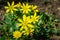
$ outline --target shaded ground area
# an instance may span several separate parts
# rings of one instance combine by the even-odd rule
[[[28,3],[33,4],[34,4],[38,6],[38,10],[39,10],[48,14],[52,14],[57,18],[60,20],[60,0],[38,0],[36,1],[32,2],[34,1]],[[0,3],[0,20],[3,20],[4,19],[3,12],[4,14],[4,9],[3,6],[4,8],[4,3]],[[56,36],[54,35],[51,40],[60,40],[60,23],[57,23],[57,28],[59,29],[59,33],[57,35],[59,36]]]
[[[36,6],[37,4],[39,8],[37,8],[41,11],[43,11],[47,13],[51,13],[55,15],[55,17],[58,17],[59,19],[60,15],[60,0],[48,0],[42,1],[44,0],[39,0],[35,2],[36,4]]]

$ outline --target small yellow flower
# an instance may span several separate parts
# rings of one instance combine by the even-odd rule
[[[31,15],[31,19],[34,24],[35,24],[36,21],[38,21],[39,16],[37,16],[36,12],[33,17],[33,15]]]
[[[13,10],[17,11],[16,7],[15,9],[16,6],[14,4],[14,0],[11,4],[11,6],[9,2],[7,2],[8,6],[5,6],[6,12],[6,13],[10,12],[13,13]]]
[[[32,6],[34,5],[31,6],[32,10],[38,9],[37,8],[37,6]]]
[[[31,26],[32,27],[34,26],[31,24],[32,21],[31,21],[30,16],[26,17],[26,15],[23,15],[23,20],[20,19],[17,20],[21,23],[18,24],[18,26],[22,26],[22,27],[29,26],[30,27]],[[30,25],[30,26],[29,25]]]
[[[30,32],[31,34],[34,30],[35,29],[30,28]]]
[[[28,5],[28,4],[27,2],[25,6],[24,2],[22,6],[21,7],[22,12],[23,10],[23,14],[25,14],[29,12],[30,10],[31,12],[30,7],[32,6]]]
[[[32,5],[31,7],[34,13],[37,13],[38,12],[37,7],[38,6],[34,6]]]
[[[26,29],[25,30],[24,35],[28,35],[34,31],[34,29],[30,28]]]
[[[18,38],[22,36],[22,33],[18,31],[14,31],[13,33],[13,37],[16,38]]]
[[[20,2],[14,6],[16,6],[16,7],[20,8],[21,7],[21,3]]]
[[[38,12],[37,8],[35,11],[34,9],[34,13],[37,13]]]
[[[24,36],[25,35],[29,35],[30,31],[29,33],[29,30],[25,30]]]

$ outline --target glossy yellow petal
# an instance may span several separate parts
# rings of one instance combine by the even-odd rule
[[[17,11],[18,10],[14,8],[13,10]]]
[[[29,28],[25,26],[24,29],[27,30]]]
[[[25,6],[25,4],[23,3],[24,8]]]
[[[31,24],[28,24],[29,29],[30,28],[31,28],[35,27]]]
[[[33,9],[36,9],[38,7],[36,6],[35,5]]]
[[[7,9],[6,12],[7,13],[11,10]]]
[[[25,12],[28,13],[28,11]]]
[[[24,35],[29,35],[29,33],[24,33]]]
[[[35,29],[30,29],[30,32],[33,32],[34,30]]]
[[[19,1],[19,3],[14,6],[21,8],[19,7],[21,7],[21,3]]]
[[[24,13],[26,13],[25,9],[23,12]]]
[[[35,17],[38,18],[39,18],[39,16]]]
[[[36,12],[37,14],[38,10],[33,10],[35,14]]]
[[[39,19],[35,20],[38,21],[38,20]]]
[[[31,8],[31,6],[30,4],[28,8]]]
[[[20,30],[21,32],[23,29],[23,27],[21,27]]]
[[[18,25],[19,27],[22,26],[22,23],[19,23]]]
[[[30,16],[28,16],[27,19],[28,22],[30,20]]]
[[[10,6],[10,4],[11,3],[7,2],[8,6]]]
[[[30,11],[31,11],[31,9],[27,9]]]
[[[26,21],[26,15],[23,15],[23,21]]]
[[[22,31],[22,33],[25,33],[25,31]]]
[[[38,7],[37,6],[33,6],[32,4],[32,10],[34,10]]]
[[[22,6],[21,4],[21,8],[25,8]]]
[[[31,15],[31,19],[33,16],[34,15]]]
[[[14,0],[11,5],[13,6],[14,4]]]
[[[28,23],[31,23],[32,22],[30,18],[30,16],[28,16],[27,19]]]
[[[29,30],[25,30],[24,36],[25,35],[29,35]]]
[[[38,10],[35,11],[38,12]]]
[[[37,14],[35,12],[34,16],[35,18]]]
[[[7,9],[10,8],[6,6],[3,8]]]
[[[22,11],[24,9],[19,9]]]
[[[26,3],[26,6],[28,6],[28,3]]]
[[[20,22],[24,22],[22,20],[18,18],[19,23]]]
[[[13,10],[11,10],[12,15],[13,14]]]
[[[32,23],[35,24],[35,21]]]

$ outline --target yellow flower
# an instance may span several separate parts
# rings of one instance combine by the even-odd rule
[[[19,22],[18,26],[22,26],[24,29],[25,26],[32,27],[34,26],[30,23],[32,22],[29,15],[27,18],[26,15],[23,15],[23,20],[22,20],[18,18],[18,20],[20,23]]]
[[[30,31],[29,33],[29,30],[25,30],[24,35],[29,35]]]
[[[24,35],[28,35],[34,31],[34,28],[31,28],[30,26],[30,28],[26,26],[24,28],[22,27],[20,28],[20,32],[21,30]]]
[[[38,12],[37,8],[35,11],[34,9],[34,13],[37,13]]]
[[[35,29],[30,28],[30,32],[31,34],[34,30]]]
[[[16,6],[16,7],[20,8],[21,7],[21,3],[20,2],[14,6]]]
[[[22,36],[22,33],[18,31],[14,31],[13,33],[13,37],[16,38],[18,38]]]
[[[28,35],[34,31],[34,29],[30,28],[26,29],[25,30],[24,35]]]
[[[34,13],[37,13],[38,12],[37,7],[38,6],[34,6],[32,5],[31,7]]]
[[[36,12],[33,17],[33,15],[31,15],[31,19],[34,24],[35,24],[36,21],[38,21],[39,16],[37,16]]]
[[[30,10],[31,12],[30,7],[32,6],[28,5],[28,4],[27,2],[25,6],[24,2],[22,6],[21,7],[22,12],[23,10],[23,14],[25,14],[29,12]]]
[[[10,12],[13,13],[13,10],[17,11],[16,7],[15,9],[16,6],[14,4],[14,0],[11,4],[11,6],[9,2],[7,2],[8,6],[5,6],[6,12],[6,13]]]
[[[32,10],[33,10],[37,9],[37,6],[33,6],[32,4],[31,8],[32,6]]]

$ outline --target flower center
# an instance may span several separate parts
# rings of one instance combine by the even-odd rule
[[[26,21],[25,21],[23,22],[23,26],[25,26],[29,23]]]

